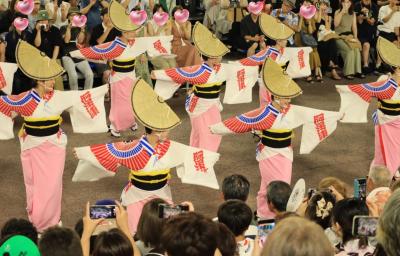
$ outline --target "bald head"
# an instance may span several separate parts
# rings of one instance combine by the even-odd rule
[[[389,187],[392,179],[392,175],[388,168],[384,166],[374,166],[370,169],[368,178],[371,184],[370,185],[369,191],[371,191],[376,188],[381,187]]]

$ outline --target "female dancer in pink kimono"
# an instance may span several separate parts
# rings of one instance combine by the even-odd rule
[[[392,74],[381,76],[377,82],[342,86],[342,85],[336,86],[341,98],[341,106],[340,111],[344,113],[344,117],[342,122],[357,123],[363,123],[367,122],[367,112],[371,99],[374,97],[378,99],[378,108],[373,115],[373,119],[375,126],[375,149],[374,158],[371,165],[382,165],[387,167],[394,176],[400,165],[400,91],[399,87],[400,77],[400,49],[391,42],[379,36],[377,46],[378,52],[383,61],[393,67],[394,71]]]
[[[10,139],[14,137],[13,130],[13,118],[19,114],[24,118],[24,123],[20,131],[19,136],[21,147],[21,159],[26,193],[28,217],[33,224],[40,232],[60,222],[61,214],[62,180],[66,153],[67,138],[60,126],[62,122],[61,113],[66,110],[70,112],[71,121],[74,132],[89,133],[107,132],[106,117],[104,106],[104,96],[108,90],[108,85],[89,90],[79,91],[54,91],[54,78],[59,76],[65,71],[54,61],[42,55],[36,48],[21,40],[17,47],[16,55],[19,68],[29,77],[37,81],[35,89],[16,95],[0,96],[0,139]]]
[[[230,118],[220,123],[211,126],[210,128],[212,133],[219,134],[244,133],[254,131],[261,131],[260,136],[261,140],[257,148],[257,158],[261,175],[261,183],[257,198],[257,208],[258,216],[262,218],[273,218],[274,214],[268,207],[266,199],[266,189],[269,183],[274,180],[280,180],[290,183],[292,171],[293,152],[291,144],[291,139],[293,136],[293,129],[303,126],[300,153],[305,154],[310,153],[319,143],[330,135],[336,128],[340,113],[336,112],[319,110],[290,104],[290,99],[295,97],[301,94],[301,89],[289,76],[284,74],[280,66],[269,58],[265,63],[262,71],[264,83],[271,94],[271,101],[266,105],[260,108],[238,116]]]

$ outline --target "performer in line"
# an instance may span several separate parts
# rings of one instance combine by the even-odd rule
[[[111,106],[109,118],[111,123],[110,130],[113,137],[121,137],[121,131],[129,129],[135,131],[137,127],[130,105],[130,101],[131,83],[125,84],[123,78],[128,77],[136,80],[135,71],[135,58],[146,52],[152,57],[171,54],[171,44],[172,36],[144,37],[137,37],[135,32],[142,27],[132,23],[126,10],[121,4],[114,0],[110,3],[109,10],[109,16],[111,21],[115,28],[122,32],[122,36],[117,38],[111,42],[71,52],[71,56],[77,58],[85,58],[92,61],[103,62],[109,60],[112,70],[110,78],[111,90]]]
[[[187,97],[185,107],[191,121],[192,128],[190,138],[190,146],[203,148],[212,151],[217,152],[221,141],[221,136],[210,133],[208,126],[220,122],[222,107],[219,96],[222,89],[222,85],[226,80],[226,88],[224,102],[229,104],[244,103],[251,102],[252,98],[252,88],[257,80],[258,67],[247,67],[231,64],[221,63],[221,58],[229,51],[227,47],[209,31],[206,27],[199,23],[196,23],[193,30],[193,40],[196,47],[203,56],[204,64],[181,68],[171,68],[163,70],[156,70],[152,72],[152,78],[157,79],[155,89],[156,93],[165,99],[172,97],[173,93],[178,89],[181,84],[187,82],[193,84],[193,88]]]
[[[292,171],[293,152],[291,144],[291,140],[293,136],[293,129],[303,126],[300,153],[305,154],[310,153],[319,143],[330,135],[336,128],[340,114],[336,112],[319,110],[290,104],[291,99],[301,94],[301,89],[282,69],[279,65],[270,58],[265,63],[262,70],[263,78],[264,83],[271,95],[271,100],[268,105],[241,115],[231,118],[210,127],[212,133],[218,134],[241,133],[250,132],[256,130],[261,132],[260,136],[261,140],[257,148],[257,158],[259,165],[261,176],[261,182],[260,189],[257,196],[257,208],[258,216],[262,218],[273,218],[274,214],[269,210],[266,199],[266,189],[269,183],[274,180],[280,180],[290,183]]]
[[[137,140],[103,144],[77,148],[74,149],[79,162],[72,181],[93,181],[101,178],[114,176],[120,166],[124,166],[130,169],[129,182],[123,190],[121,197],[123,205],[127,207],[130,231],[135,234],[139,218],[143,207],[146,202],[157,197],[172,202],[169,180],[171,176],[170,169],[176,167],[178,177],[185,183],[201,185],[217,189],[219,188],[214,172],[213,166],[219,158],[219,154],[205,150],[188,146],[168,139],[168,132],[175,127],[180,124],[180,120],[170,107],[164,102],[160,98],[142,78],[133,86],[132,99],[133,110],[137,119],[145,126],[146,134]],[[129,78],[125,78],[127,83],[135,83]]]
[[[340,111],[344,113],[344,118],[341,122],[358,123],[367,123],[367,111],[372,98],[378,98],[378,107],[373,116],[373,120],[375,124],[375,149],[374,158],[371,165],[381,165],[385,166],[395,175],[400,165],[400,90],[398,85],[400,81],[400,49],[394,44],[383,37],[379,37],[377,43],[378,52],[383,61],[393,67],[393,74],[380,76],[377,82],[351,85],[340,85],[336,86],[341,98],[341,104]]]
[[[89,90],[79,91],[57,91],[53,90],[56,77],[60,76],[65,71],[55,61],[42,54],[39,50],[24,41],[20,41],[17,46],[16,57],[19,68],[26,75],[36,81],[36,86],[31,90],[18,95],[0,96],[0,139],[10,139],[14,137],[13,130],[13,118],[19,113],[25,120],[19,134],[19,138],[21,145],[21,157],[27,202],[27,211],[30,220],[40,232],[60,222],[61,214],[62,180],[66,153],[65,149],[68,139],[60,127],[62,122],[61,113],[66,110],[70,113],[71,121],[74,132],[89,133],[107,132],[106,117],[104,106],[104,96],[108,90],[108,85]]]

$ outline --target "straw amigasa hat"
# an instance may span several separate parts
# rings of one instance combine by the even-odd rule
[[[127,9],[124,8],[120,3],[115,0],[112,0],[108,7],[109,9],[109,16],[110,20],[116,29],[122,32],[125,32],[134,31],[140,28],[142,27],[134,24],[133,24],[129,17],[130,14]]]
[[[136,83],[133,88],[131,98],[132,106],[134,113],[137,118],[144,126],[156,131],[162,131],[169,130],[179,125],[181,122],[179,118],[176,114],[162,98],[156,94],[149,84],[148,84],[142,79],[136,81]]]
[[[400,67],[400,48],[399,48],[393,43],[386,39],[382,37],[378,37],[377,47],[379,55],[383,60],[385,63],[394,67]]]
[[[56,61],[48,57],[47,55],[25,41],[19,40],[16,50],[16,59],[18,66],[25,75],[33,79],[38,80],[50,80],[62,75],[65,71]]]
[[[289,27],[274,17],[271,16],[267,14],[263,13],[260,17],[259,20],[259,24],[262,31],[266,36],[274,40],[283,40],[287,39],[293,35],[294,31]]]
[[[202,55],[206,56],[210,58],[215,58],[224,56],[225,54],[229,52],[229,49],[212,33],[203,25],[199,22],[196,22],[196,23],[193,29],[193,41],[196,47]]]
[[[264,64],[262,70],[262,77],[264,84],[269,91],[275,96],[282,98],[293,98],[301,94],[302,92],[301,88],[293,81],[289,75],[285,73],[285,72],[278,63],[269,58]]]

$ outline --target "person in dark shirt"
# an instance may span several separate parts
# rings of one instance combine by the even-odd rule
[[[35,28],[33,32],[33,45],[50,58],[56,60],[61,66],[60,55],[60,48],[63,44],[59,29],[53,26],[49,22],[50,20],[48,12],[45,10],[40,10],[37,15],[37,19]],[[56,81],[54,89],[59,90],[63,90],[63,83],[61,75],[55,79]]]
[[[78,90],[78,77],[77,70],[79,70],[83,75],[85,79],[84,90],[93,88],[93,73],[87,60],[73,58],[69,55],[71,51],[78,50],[78,45],[83,45],[85,41],[86,34],[85,27],[80,28],[78,27],[73,27],[72,22],[73,18],[80,15],[79,8],[71,7],[68,12],[68,25],[61,27],[60,32],[64,40],[64,44],[62,48],[62,63],[68,74],[70,90]]]
[[[81,0],[80,3],[81,9],[81,13],[87,16],[87,30],[88,32],[92,31],[93,28],[99,24],[101,24],[101,11],[108,8],[109,4],[108,1],[104,0]]]
[[[254,55],[257,50],[261,50],[266,48],[265,37],[263,34],[259,25],[259,15],[254,14],[250,13],[242,19],[240,26],[241,37],[241,41],[242,45],[241,47],[247,50],[247,56]]]

